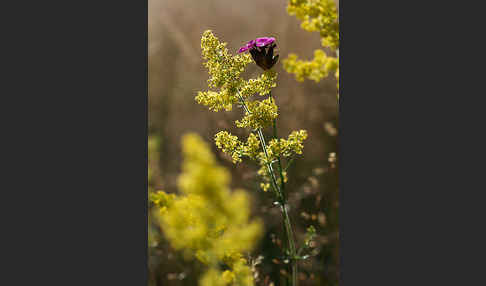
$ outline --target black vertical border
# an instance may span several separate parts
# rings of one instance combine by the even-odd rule
[[[340,77],[339,125],[340,245],[340,285],[467,285],[480,284],[485,278],[479,268],[485,235],[477,235],[484,223],[478,221],[482,200],[473,196],[481,189],[471,175],[482,168],[480,164],[472,166],[468,161],[482,153],[472,149],[480,140],[469,138],[479,133],[471,128],[479,122],[483,123],[477,116],[485,113],[474,109],[484,105],[472,101],[466,95],[484,94],[484,80],[474,83],[474,77],[482,77],[484,44],[478,44],[483,27],[483,10],[464,3],[437,1],[348,1],[344,18],[342,0],[340,4]],[[468,41],[456,42],[452,38],[455,33]],[[449,60],[450,55],[459,55],[457,61]],[[479,69],[470,69],[471,65],[478,65]]]
[[[2,83],[2,122],[7,123],[8,128],[2,128],[2,142],[9,145],[2,147],[2,162],[6,171],[2,174],[2,257],[6,266],[0,278],[0,285],[147,285],[147,187],[148,15],[148,1],[101,1],[87,0],[74,2],[54,1],[9,3],[10,7],[2,9],[8,32],[3,34],[2,67],[6,75]]]

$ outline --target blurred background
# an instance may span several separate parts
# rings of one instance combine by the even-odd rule
[[[181,136],[187,132],[195,132],[210,143],[221,164],[232,172],[232,187],[246,189],[252,198],[253,216],[263,218],[265,225],[265,233],[260,243],[252,254],[253,259],[263,255],[263,262],[258,266],[259,280],[255,285],[285,285],[284,277],[288,270],[280,260],[283,232],[280,211],[272,206],[272,193],[261,191],[256,173],[258,167],[248,161],[235,165],[215,147],[213,137],[219,130],[226,130],[245,139],[249,131],[235,127],[234,122],[242,116],[242,110],[236,107],[230,112],[212,112],[194,100],[198,91],[208,90],[207,83],[208,76],[200,52],[200,41],[203,31],[210,29],[234,53],[249,40],[265,36],[275,36],[280,60],[274,68],[278,73],[277,87],[271,91],[279,108],[277,123],[279,137],[286,138],[292,130],[306,129],[309,135],[305,143],[304,154],[296,159],[289,171],[288,193],[291,216],[298,243],[303,243],[306,227],[312,225],[317,229],[316,247],[318,254],[300,263],[299,273],[300,285],[338,285],[339,276],[338,173],[337,167],[338,109],[336,79],[332,76],[317,83],[313,81],[297,82],[292,75],[283,70],[281,60],[294,52],[304,59],[311,59],[315,49],[321,48],[319,34],[306,32],[300,28],[300,21],[286,12],[287,1],[283,0],[149,0],[149,163],[151,171],[150,189],[177,192],[176,181],[181,165]],[[149,285],[195,285],[203,268],[197,261],[185,260],[181,254],[172,250],[157,225],[151,222],[149,233]],[[255,64],[250,64],[244,74],[245,78],[256,77],[261,71]]]

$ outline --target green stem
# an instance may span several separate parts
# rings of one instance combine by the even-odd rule
[[[284,202],[286,202],[285,183],[283,173],[283,171],[280,154],[277,159],[278,159],[278,167],[280,176],[280,180],[281,184],[280,184],[282,195],[284,198]],[[291,285],[297,285],[297,262],[292,259],[291,266],[292,280]],[[290,219],[287,217],[287,219],[284,219],[284,226],[287,232],[287,236],[291,235],[293,237],[292,229],[290,223]],[[274,118],[272,123],[273,127],[273,139],[278,140],[276,118]],[[291,254],[291,256],[295,256],[296,252],[295,249],[295,245],[291,247],[291,243],[289,239],[289,247],[290,249],[294,248],[294,251],[290,250],[295,254]],[[272,98],[272,93],[270,92],[268,97]],[[285,210],[284,216],[289,216]],[[286,204],[283,205],[286,206]]]
[[[280,154],[277,159],[278,159],[278,165],[281,183],[281,187],[282,193],[285,197],[285,184],[284,180],[282,164],[281,163],[281,159]],[[273,120],[273,138],[277,140],[278,140],[277,134],[276,119],[275,117]],[[269,95],[271,99],[272,97],[272,95],[270,91]]]
[[[285,168],[284,167],[284,171],[287,171],[289,167],[290,167],[294,160],[293,156],[288,162]]]
[[[272,183],[273,188],[279,201],[283,216],[284,224],[289,247],[290,255],[290,260],[292,272],[292,280],[291,286],[297,286],[298,284],[297,278],[298,268],[297,269],[296,251],[293,232],[288,211],[288,205],[285,197],[277,182],[271,162],[268,154],[264,134],[263,136],[262,128],[257,128],[257,132],[259,137],[260,142],[266,158],[265,164],[270,175]],[[248,108],[242,96],[237,92],[240,101],[246,113],[251,114],[251,112]],[[283,184],[283,176],[281,166],[279,161],[279,166],[281,178],[282,186]],[[274,122],[274,134],[276,134],[275,120]]]

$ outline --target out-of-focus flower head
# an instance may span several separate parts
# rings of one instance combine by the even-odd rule
[[[274,66],[278,60],[279,55],[274,56],[274,49],[276,46],[275,42],[275,38],[271,37],[261,37],[254,40],[249,41],[246,45],[242,46],[238,51],[238,53],[242,53],[246,51],[249,51],[253,59],[256,63],[260,67],[265,70],[268,70]]]
[[[207,143],[195,134],[186,134],[183,138],[182,148],[183,152],[182,173],[179,177],[178,184],[180,195],[170,194],[161,191],[151,194],[149,198],[153,205],[157,207],[155,215],[163,230],[166,237],[174,249],[182,250],[186,257],[195,257],[200,261],[208,266],[208,270],[199,282],[199,286],[254,286],[254,281],[251,269],[243,254],[251,251],[261,236],[263,226],[260,220],[250,219],[250,200],[246,192],[242,190],[230,190],[230,173],[224,168],[218,164]]]
[[[302,21],[301,26],[304,30],[311,32],[319,32],[321,39],[321,45],[336,52],[336,56],[331,56],[327,54],[321,49],[315,50],[313,60],[301,60],[296,54],[290,53],[288,58],[283,60],[284,69],[290,73],[295,74],[297,81],[303,81],[307,78],[318,82],[333,72],[337,80],[337,86],[339,90],[339,15],[337,6],[335,0],[288,0],[287,11],[290,15],[294,15]]]

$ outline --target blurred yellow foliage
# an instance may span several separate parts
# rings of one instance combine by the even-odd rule
[[[302,21],[301,28],[310,32],[316,31],[320,33],[322,46],[331,48],[331,49],[335,50],[339,48],[339,31],[338,14],[334,0],[289,0],[287,8],[287,12],[291,15],[295,15],[298,19]]]
[[[244,190],[236,190],[231,192],[229,188],[230,176],[227,170],[217,164],[215,159],[208,146],[201,138],[194,134],[186,134],[183,138],[183,161],[182,172],[178,180],[178,188],[182,194],[178,196],[160,191],[151,195],[149,200],[157,206],[158,216],[162,229],[174,249],[181,250],[189,257],[195,257],[200,261],[209,266],[207,273],[200,279],[200,284],[205,286],[224,285],[246,286],[253,285],[253,277],[250,269],[241,253],[250,252],[260,237],[262,230],[262,222],[249,220],[250,210],[249,200]],[[222,263],[229,269],[224,271],[219,267]]]
[[[298,19],[302,21],[301,26],[304,30],[312,32],[315,31],[319,32],[321,39],[321,45],[335,51],[339,51],[339,25],[337,9],[334,0],[289,0],[287,8],[287,12],[291,15],[295,15]],[[319,82],[323,78],[327,77],[329,73],[333,73],[337,79],[339,89],[339,56],[334,57],[328,56],[321,48],[314,51],[314,57],[311,61],[304,60],[300,60],[296,54],[290,54],[288,58],[282,61],[285,70],[290,73],[295,74],[297,80],[302,81],[306,78]]]

